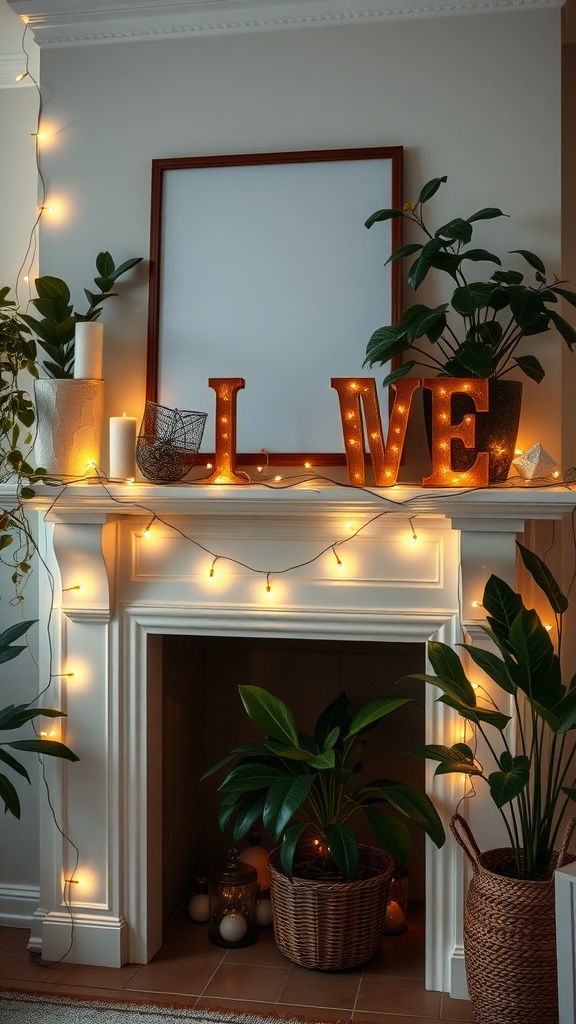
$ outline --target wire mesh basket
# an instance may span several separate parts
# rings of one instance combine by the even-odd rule
[[[152,482],[165,483],[181,480],[193,466],[201,444],[207,414],[202,412],[174,409],[151,402],[146,402],[144,414],[136,446],[136,458],[137,464],[144,477]]]

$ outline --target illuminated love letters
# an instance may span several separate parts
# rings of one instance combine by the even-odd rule
[[[451,463],[451,443],[454,438],[459,438],[466,447],[473,448],[475,444],[475,414],[467,413],[459,424],[452,424],[451,398],[455,393],[466,393],[473,401],[478,412],[488,412],[488,381],[484,379],[439,379],[401,378],[391,386],[394,394],[386,443],[384,436],[374,378],[331,378],[331,385],[338,394],[349,480],[352,485],[361,486],[365,485],[366,439],[372,464],[375,486],[390,486],[396,483],[404,445],[407,425],[414,393],[421,385],[432,392],[431,474],[422,480],[422,486],[439,487],[487,487],[489,482],[489,456],[487,452],[480,452],[470,470],[454,472]],[[245,387],[244,378],[210,378],[208,384],[216,393],[216,464],[214,473],[203,482],[209,483],[246,484],[246,477],[236,474],[236,393]]]

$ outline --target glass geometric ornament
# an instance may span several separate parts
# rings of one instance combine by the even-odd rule
[[[518,456],[514,459],[512,465],[519,475],[527,479],[533,479],[538,478],[543,479],[551,477],[557,470],[557,464],[551,455],[549,455],[540,443],[536,443],[532,448]]]

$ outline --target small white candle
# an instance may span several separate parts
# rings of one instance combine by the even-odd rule
[[[110,471],[108,475],[112,478],[132,479],[135,474],[135,463],[136,431],[137,421],[135,417],[128,416],[124,413],[122,417],[111,417],[109,423],[110,452],[109,457]]]
[[[75,330],[74,361],[74,379],[102,379],[103,353],[103,324],[95,321],[77,322]]]

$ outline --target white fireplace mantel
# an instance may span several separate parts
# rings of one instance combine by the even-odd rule
[[[68,882],[74,867],[73,850],[56,830],[48,808],[41,810],[41,903],[34,920],[30,943],[44,958],[116,967],[128,962],[147,962],[161,943],[161,857],[157,824],[160,818],[158,722],[162,687],[157,662],[163,633],[301,637],[425,642],[433,635],[451,644],[462,642],[464,629],[473,642],[481,642],[479,598],[491,572],[515,583],[515,538],[534,520],[557,520],[576,506],[575,493],[563,486],[436,491],[415,487],[363,490],[310,481],[296,487],[111,484],[96,481],[40,492],[27,506],[37,518],[41,551],[52,577],[41,574],[40,682],[50,679],[50,703],[68,712],[63,737],[82,759],[73,766],[50,759],[45,769],[58,822],[80,851],[74,886]],[[440,852],[431,846],[427,853],[427,987],[465,996],[462,942],[462,905],[466,879],[461,858],[449,839]],[[426,742],[453,742],[454,713],[428,693],[426,711]],[[460,797],[461,780],[452,776],[435,779],[430,766],[425,785],[446,822]],[[471,811],[483,845],[491,838],[478,796]],[[11,497],[5,490],[0,497],[7,508]]]

